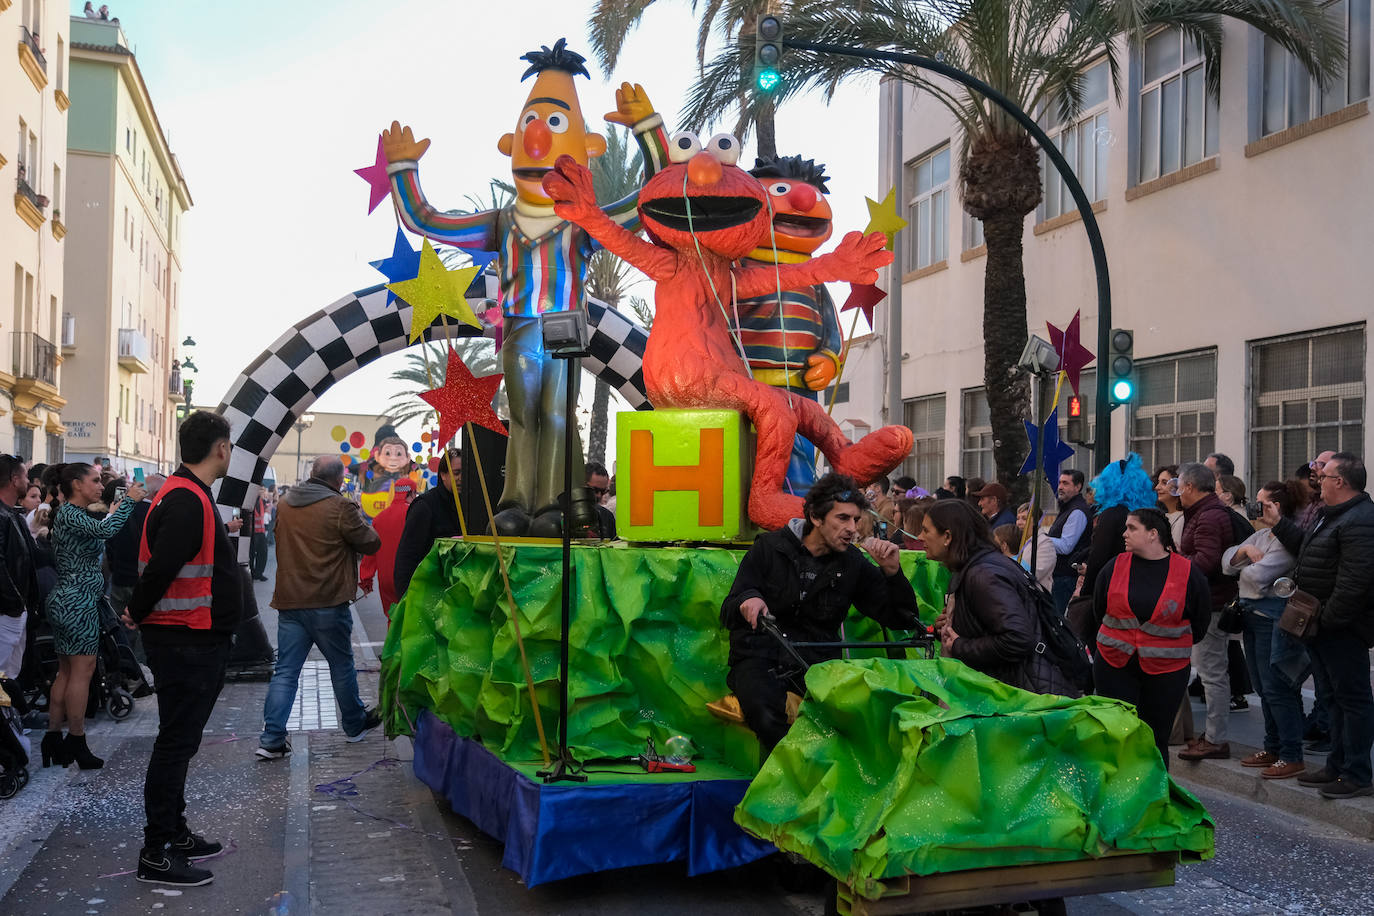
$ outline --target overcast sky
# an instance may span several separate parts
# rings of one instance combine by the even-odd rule
[[[590,0],[528,0],[500,3],[442,0],[302,2],[167,3],[163,0],[127,0],[109,4],[127,35],[194,200],[183,231],[182,332],[197,339],[197,402],[216,404],[243,367],[293,322],[351,292],[382,280],[367,262],[389,255],[397,222],[388,202],[366,215],[367,187],[351,170],[372,163],[379,132],[395,118],[434,142],[420,165],[426,193],[439,208],[464,207],[466,195],[485,196],[489,176],[509,177],[509,160],[495,149],[499,135],[512,130],[529,86],[519,82],[523,52],[566,36],[570,47],[586,55],[594,80],[579,80],[582,104],[594,129],[605,129],[599,115],[614,108],[614,87],[624,80],[641,82],[672,131],[695,68],[695,25],[688,0],[657,3],[627,40],[617,71],[604,80],[585,38]],[[828,108],[818,97],[791,102],[779,116],[779,152],[814,157],[828,166],[837,237],[868,222],[864,196],[878,197],[876,79],[846,86]],[[380,412],[394,389],[387,376],[402,358],[394,354],[347,378],[316,402],[321,411]],[[72,0],[72,13],[79,15],[84,2]],[[753,163],[752,141],[742,162]]]

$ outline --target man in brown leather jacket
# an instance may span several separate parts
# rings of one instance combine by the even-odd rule
[[[350,605],[358,590],[358,556],[374,554],[381,548],[381,537],[369,526],[359,507],[339,493],[345,475],[341,459],[335,455],[315,459],[308,482],[293,487],[279,505],[275,531],[277,570],[272,606],[278,610],[278,659],[265,701],[265,725],[256,754],[260,759],[277,759],[291,754],[285,726],[295,700],[299,675],[312,645],[317,645],[328,661],[334,695],[339,705],[343,729],[351,742],[358,741],[381,722],[375,710],[365,710],[359,695],[351,641],[352,615]]]

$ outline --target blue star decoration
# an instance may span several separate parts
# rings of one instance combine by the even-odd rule
[[[396,283],[416,278],[419,272],[420,250],[411,248],[403,230],[398,228],[395,239],[393,254],[388,258],[368,262],[372,267],[384,275],[389,283]],[[399,298],[388,288],[387,305],[393,304]]]
[[[1058,482],[1061,464],[1074,456],[1073,447],[1060,439],[1056,407],[1050,414],[1045,426],[1044,439],[1045,456],[1044,467],[1047,479]],[[1039,428],[1029,420],[1024,421],[1030,444],[1029,453],[1019,472],[1021,474],[1033,473],[1037,465],[1037,457],[1040,440]]]
[[[462,250],[470,257],[472,264],[478,268],[479,275],[484,271],[488,264],[497,259],[500,253],[493,251],[485,251],[474,249],[463,248]]]

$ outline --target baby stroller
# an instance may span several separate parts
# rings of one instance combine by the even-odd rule
[[[8,678],[0,678],[0,800],[11,798],[28,783],[29,777],[27,766],[29,761],[27,740],[23,736],[23,728],[20,721],[21,715],[26,712],[26,706],[17,682]]]
[[[87,703],[86,716],[93,717],[103,707],[114,720],[126,719],[133,712],[135,701],[126,685],[126,680],[135,678],[142,682],[142,672],[126,641],[120,639],[122,626],[106,601],[102,599],[100,604],[101,632]],[[45,618],[39,623],[32,647],[35,664],[30,692],[36,694],[34,706],[46,709],[52,685],[58,673],[58,659],[50,626]]]

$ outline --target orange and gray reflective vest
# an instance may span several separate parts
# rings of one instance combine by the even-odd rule
[[[1189,665],[1193,643],[1191,625],[1183,616],[1192,564],[1178,553],[1171,553],[1166,581],[1149,620],[1142,623],[1129,605],[1128,594],[1133,554],[1124,553],[1117,558],[1107,593],[1107,605],[1103,623],[1097,635],[1098,652],[1108,664],[1118,668],[1125,667],[1132,654],[1138,654],[1142,671],[1148,674],[1162,674],[1180,670]]]
[[[195,493],[202,505],[202,532],[201,545],[195,556],[181,568],[163,596],[155,604],[143,623],[157,625],[179,625],[194,629],[209,630],[212,622],[212,581],[218,516],[208,496],[198,484],[183,477],[173,475],[167,478],[150,505],[148,519],[168,493],[181,489]],[[147,521],[140,536],[138,567],[141,576],[151,556],[147,538]]]

